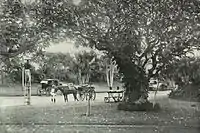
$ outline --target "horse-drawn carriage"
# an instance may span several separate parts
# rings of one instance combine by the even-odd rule
[[[78,93],[77,92],[78,96],[78,99],[83,101],[84,99],[89,100],[87,99],[94,100],[95,100],[96,96],[95,87],[90,84],[86,84],[82,85],[76,86]]]
[[[38,88],[37,93],[39,96],[43,95],[50,96],[51,88],[52,90],[53,85],[58,89],[56,90],[60,90],[63,93],[71,94],[75,95],[76,93],[76,96],[74,96],[78,99],[76,100],[81,100],[82,102],[85,98],[86,100],[90,98],[90,100],[95,100],[96,96],[95,87],[90,84],[81,85],[77,85],[77,86],[71,83],[69,83],[65,85],[61,83],[58,79],[45,79],[47,80],[43,80],[39,83],[42,85]]]
[[[45,95],[50,96],[51,89],[53,85],[57,86],[60,85],[61,85],[61,84],[58,79],[47,79],[43,80],[39,83],[42,84],[38,87],[37,92],[38,96]]]

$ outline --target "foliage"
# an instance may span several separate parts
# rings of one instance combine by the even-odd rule
[[[81,79],[85,81],[89,79],[85,79],[90,77],[90,82],[103,81],[105,81],[105,71],[106,73],[105,66],[105,61],[103,56],[99,56],[98,54],[93,51],[87,52],[88,51],[83,51],[79,53],[78,52],[75,56],[68,54],[70,53],[44,53],[32,59],[31,60],[32,67],[31,69],[31,73],[33,82],[39,82],[44,79],[49,78],[55,78],[64,81],[78,83],[82,83]],[[22,63],[23,63],[21,56],[17,56],[15,57],[10,59],[10,65],[4,68],[7,68],[3,71],[8,74],[6,76],[14,82],[21,82]],[[81,72],[81,75],[79,75],[79,72]]]
[[[177,89],[172,91],[169,96],[171,97],[169,98],[173,98],[192,101],[199,101],[200,99],[200,92],[199,88],[200,82],[200,73],[199,75],[200,69],[200,59],[199,57],[193,58],[195,57],[191,57],[189,58],[184,58],[176,61],[169,67],[163,71],[163,76],[166,78],[170,78],[170,79],[175,81],[178,86],[178,88]]]
[[[199,30],[200,26],[199,8],[200,2],[196,0],[192,1],[188,0],[167,1],[163,0],[158,1],[156,0],[136,0],[132,1],[114,0],[83,0],[78,6],[72,4],[72,1],[60,0],[38,0],[29,5],[31,9],[26,11],[32,20],[35,29],[29,33],[34,36],[35,30],[40,39],[44,38],[48,40],[62,38],[72,38],[85,46],[95,47],[95,48],[104,52],[111,57],[113,56],[118,66],[120,74],[123,76],[122,80],[125,85],[127,94],[132,94],[128,97],[132,99],[133,102],[141,97],[147,100],[148,82],[150,78],[158,76],[173,60],[182,58],[195,49],[199,48],[198,44],[200,36]],[[23,22],[28,20],[23,17]],[[24,25],[25,29],[28,26]]]
[[[83,84],[91,82],[94,82],[100,80],[102,76],[105,76],[105,72],[103,61],[101,57],[101,54],[100,56],[92,50],[93,51],[83,51],[79,53],[75,54],[75,58],[73,60],[73,68],[71,68],[71,70],[77,77],[78,82],[79,84]]]
[[[50,11],[50,14],[41,14],[37,15],[37,21],[41,23],[48,28],[50,26],[56,29],[65,29],[60,32],[66,31],[68,37],[71,32],[70,37],[74,37],[80,43],[103,51],[109,55],[114,57],[114,59],[118,65],[119,71],[123,76],[123,81],[127,90],[136,94],[135,99],[133,101],[141,97],[147,98],[148,82],[150,78],[158,76],[162,69],[166,68],[174,59],[181,58],[194,49],[199,47],[198,43],[199,39],[199,31],[198,33],[199,25],[199,2],[195,0],[193,1],[186,0],[180,1],[163,0],[159,1],[155,0],[151,1],[145,0],[125,1],[119,0],[91,0],[83,1],[77,6],[65,1],[60,0],[58,1],[47,1],[45,0],[39,3],[36,10],[42,11],[40,10]],[[39,18],[43,18],[41,22]]]
[[[32,3],[31,2],[25,3],[24,1],[18,0],[2,0],[0,3],[0,9],[1,7],[0,14],[0,48],[1,46],[0,53],[0,61],[4,62],[7,66],[11,65],[10,62],[11,58],[13,58],[19,55],[21,55],[29,53],[33,53],[37,55],[37,53],[41,51],[44,47],[49,46],[50,35],[40,28],[40,24],[39,26],[33,19],[31,15],[30,7]]]
[[[7,68],[5,69],[4,70],[4,71],[8,80],[10,80],[12,82],[17,83],[21,83],[22,79],[22,62],[21,57],[17,56],[15,57],[10,59],[10,65],[5,67]],[[39,82],[39,78],[38,80],[39,75],[32,63],[31,64],[31,68],[32,82]]]
[[[77,53],[73,56],[68,53],[47,53],[43,55],[45,56],[40,56],[40,60],[38,57],[37,62],[39,65],[39,69],[37,70],[40,74],[40,78],[41,80],[45,78],[56,78],[64,81],[77,83],[88,82],[89,78],[94,82],[98,80],[98,78],[99,78],[105,75],[105,69],[103,69],[104,64],[102,58],[98,57],[97,53],[93,51],[87,52],[88,51],[83,51],[79,53]]]
[[[169,97],[173,99],[177,99],[185,101],[189,101],[200,102],[200,90],[198,85],[190,84],[189,84],[179,87],[179,89],[172,91],[169,95]]]
[[[37,59],[37,62],[39,66],[38,70],[37,70],[40,74],[40,80],[47,78],[56,78],[61,80],[65,80],[69,77],[67,75],[69,72],[69,70],[72,66],[73,68],[72,63],[73,57],[68,53],[65,54],[61,53],[44,53],[44,55]]]
[[[199,70],[200,72],[200,58],[198,57],[190,57],[188,58],[183,58],[179,60],[177,60],[172,63],[162,72],[163,76],[163,77],[172,79],[173,80],[180,86],[183,87],[185,85],[191,84],[195,85],[199,85],[200,79]]]

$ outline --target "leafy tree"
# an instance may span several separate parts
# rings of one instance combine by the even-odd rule
[[[189,84],[198,85],[199,85],[200,77],[199,73],[200,69],[199,64],[200,62],[199,57],[195,58],[193,57],[189,57],[191,58],[185,58],[175,61],[174,62],[171,66],[164,70],[162,74],[163,74],[163,77],[172,79],[173,80],[179,85],[179,88],[181,88]]]
[[[123,76],[123,81],[126,88],[126,94],[131,94],[128,96],[130,102],[139,103],[147,101],[148,83],[149,79],[157,76],[175,59],[181,58],[185,56],[196,48],[198,48],[200,23],[199,11],[200,3],[196,0],[179,0],[175,1],[169,0],[168,1],[162,0],[159,1],[155,0],[150,1],[146,0],[125,1],[121,0],[83,0],[80,4],[80,6],[73,5],[71,1],[57,0],[41,0],[33,2],[30,6],[30,10],[25,11],[23,4],[17,1],[13,2],[7,0],[1,11],[1,42],[2,47],[1,56],[8,58],[25,51],[29,49],[38,49],[38,45],[41,40],[47,40],[46,43],[52,39],[71,37],[83,45],[93,47],[99,50],[103,51],[114,59],[118,65],[119,71]],[[11,35],[8,40],[4,39],[8,31],[9,31],[8,35]],[[32,21],[31,21],[25,16],[28,15]],[[28,48],[28,47],[31,42],[35,42]],[[7,25],[11,27],[4,30]],[[29,41],[30,37],[35,40]],[[18,21],[22,23],[22,27],[19,22],[16,24]],[[30,48],[32,46],[37,46],[33,48]],[[17,38],[16,40],[12,38]]]
[[[77,79],[79,84],[83,84],[91,82],[90,78],[91,78],[92,73],[94,73],[95,69],[97,63],[95,61],[97,58],[97,54],[93,51],[88,52],[84,51],[80,52],[82,53],[77,53],[75,56],[74,63],[74,67],[73,69],[74,71],[77,75]]]
[[[0,61],[4,62],[7,66],[11,65],[10,63],[10,59],[15,57],[19,55],[22,55],[26,53],[33,53],[37,54],[38,52],[40,53],[43,48],[47,46],[49,46],[50,35],[45,31],[41,29],[39,25],[34,21],[31,15],[31,11],[30,9],[32,2],[25,3],[24,1],[20,0],[2,0],[0,3],[0,9],[1,7],[0,14],[0,48],[1,46],[0,53]]]
[[[11,81],[15,83],[21,83],[22,77],[22,68],[23,62],[21,56],[15,56],[17,57],[10,58],[10,64],[9,66],[5,66],[4,70],[3,70],[8,80],[9,79]],[[32,63],[30,63],[31,67],[30,67],[32,79],[30,79],[34,82],[38,82],[37,75],[38,75],[35,68]]]
[[[71,33],[78,42],[105,52],[110,56],[113,56],[118,66],[120,72],[123,76],[123,81],[129,98],[129,102],[134,102],[139,99],[139,103],[147,101],[148,83],[150,78],[158,76],[174,59],[181,58],[185,56],[194,49],[199,47],[198,43],[199,41],[199,10],[199,1],[181,0],[176,1],[168,0],[169,1],[161,0],[160,1],[154,0],[150,1],[146,0],[125,1],[121,0],[83,0],[79,6],[72,5],[68,2],[60,0],[58,1],[48,1],[43,0],[37,7],[40,12],[36,20],[44,25],[42,26],[49,28],[49,26],[56,29],[64,29],[60,31],[68,36]],[[49,11],[50,13],[44,15],[41,10]]]
[[[38,72],[40,72],[40,78],[41,80],[45,78],[56,78],[62,80],[67,80],[67,76],[70,72],[69,71],[72,66],[72,61],[73,59],[69,53],[63,54],[65,53],[45,53],[44,56],[37,60],[39,67]]]

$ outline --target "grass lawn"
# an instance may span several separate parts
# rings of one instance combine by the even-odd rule
[[[48,130],[49,127],[65,127],[65,125],[70,125],[72,126],[81,125],[85,127],[84,125],[91,125],[90,128],[95,128],[95,125],[137,125],[149,126],[151,130],[165,130],[158,127],[166,126],[179,127],[192,129],[198,131],[197,127],[200,121],[199,111],[189,111],[186,109],[172,109],[167,107],[162,110],[158,112],[133,112],[117,111],[117,103],[107,104],[103,103],[97,104],[93,104],[92,109],[92,113],[90,117],[87,117],[84,115],[86,111],[86,103],[79,106],[62,106],[58,105],[45,107],[35,107],[31,106],[29,107],[23,106],[3,108],[1,109],[0,118],[1,126],[1,130],[7,129],[12,126],[11,131],[17,128],[27,130],[30,128],[33,130],[36,128],[40,128]],[[77,129],[82,129],[81,127]],[[97,131],[97,129],[94,130]]]
[[[121,111],[117,110],[117,103],[110,103],[96,102],[92,103],[91,117],[85,117],[87,102],[81,102],[81,103],[61,105],[55,104],[48,106],[24,106],[2,107],[0,109],[0,133],[11,133],[9,132],[20,133],[24,132],[27,133],[31,133],[56,132],[85,133],[89,132],[93,133],[101,133],[112,132],[119,133],[123,132],[130,133],[134,132],[139,133],[152,133],[156,132],[173,133],[199,133],[200,117],[200,108],[193,108],[189,105],[190,106],[182,106],[181,102],[175,102],[171,100],[174,104],[170,104],[166,102],[166,99],[163,99],[163,101],[159,100],[159,102],[163,102],[162,106],[162,110],[158,112],[129,112]],[[108,90],[106,84],[96,84],[95,86],[97,91],[101,91]],[[10,89],[6,90],[10,92],[16,87],[19,93],[20,90],[20,86],[16,86],[12,87],[7,87]]]

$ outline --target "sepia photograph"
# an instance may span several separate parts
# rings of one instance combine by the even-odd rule
[[[200,133],[200,0],[0,0],[0,133]]]

